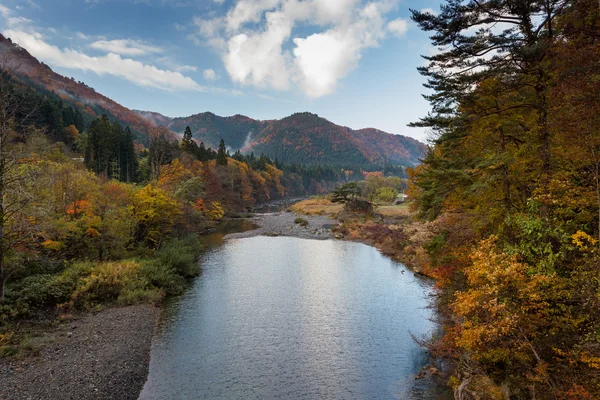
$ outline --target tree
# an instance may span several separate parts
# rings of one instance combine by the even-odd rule
[[[196,143],[193,139],[191,128],[187,125],[186,127],[181,144],[181,149],[185,152],[189,154],[198,159],[201,159],[200,149]]]
[[[161,166],[170,163],[174,157],[172,144],[169,140],[171,133],[165,128],[158,128],[150,140],[149,154],[148,158],[150,166],[151,180],[158,180],[160,176],[160,172]],[[176,141],[174,145],[178,145]]]
[[[27,169],[23,167],[23,160],[13,142],[15,134],[14,128],[18,124],[24,125],[31,117],[36,109],[36,104],[29,104],[19,90],[9,79],[5,72],[5,67],[10,60],[4,60],[0,67],[2,74],[0,78],[0,303],[4,301],[6,283],[12,272],[7,263],[8,256],[16,239],[15,232],[10,230],[10,225],[15,216],[31,199],[31,194],[22,190],[21,182],[27,182],[30,177]]]
[[[357,199],[361,194],[361,190],[357,183],[353,182],[349,183],[337,188],[332,192],[331,197],[331,202],[345,204],[352,201]]]
[[[135,181],[136,177],[136,171],[138,166],[137,157],[135,152],[132,133],[129,127],[127,127],[122,137],[120,150],[121,170],[121,176],[120,180],[129,183]]]
[[[227,164],[227,153],[224,140],[222,139],[221,138],[219,145],[217,155],[217,165],[224,166],[228,165]]]
[[[91,122],[89,130],[88,141],[85,152],[85,163],[88,168],[97,174],[103,174],[108,175],[111,157],[114,153],[114,145],[111,140],[112,136],[112,128],[106,114],[105,114]]]
[[[506,106],[483,108],[478,110],[479,114],[501,114],[512,109],[526,109],[535,114],[535,124],[519,124],[520,133],[534,133],[537,137],[540,179],[539,188],[546,188],[551,178],[551,140],[548,119],[548,103],[547,94],[551,75],[546,62],[552,45],[556,38],[556,20],[570,2],[566,0],[526,1],[499,0],[477,1],[449,0],[441,9],[440,15],[412,10],[412,18],[423,30],[435,32],[431,37],[433,46],[444,50],[432,56],[425,57],[430,63],[418,70],[428,78],[427,88],[434,90],[434,94],[426,96],[433,108],[432,113],[413,126],[431,127],[437,134],[436,143],[460,139],[456,128],[464,122],[459,107],[468,106],[474,101],[474,92],[485,80],[494,79],[506,90],[519,93],[514,102]],[[548,204],[543,204],[540,212],[548,217]]]

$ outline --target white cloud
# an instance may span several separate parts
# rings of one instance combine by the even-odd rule
[[[92,43],[88,46],[94,49],[104,51],[108,53],[114,53],[127,56],[139,56],[154,53],[159,53],[163,52],[163,49],[159,47],[149,45],[137,40],[129,39],[121,39],[117,40],[99,40]]]
[[[76,32],[75,34],[78,39],[83,40],[89,40],[90,38],[89,36],[81,32]]]
[[[393,34],[398,37],[400,37],[404,35],[408,29],[408,25],[407,21],[401,18],[399,18],[389,22],[387,25],[387,29]]]
[[[6,26],[11,28],[15,27],[22,26],[32,23],[32,20],[24,17],[14,15],[12,10],[4,5],[0,4],[0,15],[4,18]]]
[[[367,3],[363,0],[238,0],[226,15],[209,19],[194,18],[194,23],[197,29],[196,43],[212,47],[219,52],[226,70],[234,83],[285,90],[295,85],[309,97],[319,97],[333,93],[339,82],[355,68],[367,48],[376,47],[388,32],[399,36],[406,31],[406,21],[399,19],[388,24],[385,17],[394,7],[398,0],[374,0]],[[294,37],[294,29],[302,26],[317,28],[317,32],[303,37]]]
[[[212,69],[205,69],[203,72],[203,76],[205,80],[208,80],[213,81],[217,79],[218,78],[216,72]]]
[[[426,13],[427,13],[434,15],[438,15],[438,12],[435,10],[431,8],[425,8],[421,10],[421,12]]]
[[[177,72],[162,69],[130,59],[124,59],[120,55],[112,53],[99,57],[93,57],[72,49],[61,49],[46,42],[40,37],[20,30],[7,30],[2,33],[26,49],[34,56],[52,65],[64,68],[91,71],[100,75],[113,75],[127,80],[139,86],[155,88],[169,91],[180,90],[205,91],[210,90],[200,85],[192,79]]]

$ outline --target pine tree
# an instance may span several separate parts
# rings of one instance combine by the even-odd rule
[[[217,165],[226,166],[227,164],[227,153],[225,143],[223,139],[221,139],[220,142],[217,154]]]
[[[115,121],[111,128],[111,152],[109,164],[109,177],[113,179],[121,179],[122,158],[123,152],[123,148],[122,150],[124,132],[120,124]]]
[[[127,127],[122,137],[121,146],[121,157],[120,155],[121,163],[121,181],[130,182],[135,181],[135,175],[137,168],[137,158],[135,152],[133,141],[133,136],[131,131],[129,127]]]
[[[108,169],[110,160],[113,153],[113,147],[111,141],[111,133],[112,129],[107,116],[105,115],[96,119],[90,125],[88,141],[85,153],[85,163],[88,168],[98,174],[108,174]]]
[[[439,15],[412,10],[412,19],[425,31],[433,32],[431,39],[434,46],[443,50],[432,56],[425,57],[429,62],[428,66],[420,67],[419,71],[429,79],[426,87],[435,92],[425,97],[432,105],[432,113],[411,126],[432,128],[437,135],[435,143],[459,143],[464,139],[465,125],[474,121],[460,112],[461,108],[472,106],[478,116],[502,115],[511,110],[526,110],[536,114],[533,123],[518,122],[511,133],[514,140],[520,140],[518,136],[536,133],[539,176],[539,188],[547,187],[551,177],[550,146],[551,142],[547,98],[550,76],[547,60],[552,44],[556,38],[556,20],[568,4],[567,0],[525,1],[502,0],[476,1],[449,0],[442,7]],[[514,92],[510,105],[496,104],[486,107],[473,107],[479,102],[477,89],[485,82],[491,80],[501,86],[496,89],[497,93]],[[548,207],[542,203],[541,214],[547,217]],[[428,159],[433,160],[434,154]]]

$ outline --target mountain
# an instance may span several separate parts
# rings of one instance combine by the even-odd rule
[[[206,112],[183,118],[172,118],[166,123],[154,113],[153,120],[158,123],[167,127],[171,130],[177,133],[183,133],[187,125],[190,126],[195,138],[200,141],[204,142],[207,147],[217,148],[221,138],[226,142],[227,146],[235,150],[243,148],[249,144],[250,140],[262,131],[269,123],[269,121],[258,121],[242,115],[236,115],[229,117],[221,117],[209,112]]]
[[[0,61],[1,67],[9,70],[14,78],[42,93],[48,93],[59,97],[62,101],[70,104],[82,112],[88,121],[106,113],[110,119],[119,121],[122,125],[130,127],[140,137],[153,129],[157,125],[143,118],[137,113],[121,105],[96,91],[82,82],[78,82],[71,78],[67,78],[56,73],[47,65],[39,61],[26,50],[0,34]]]
[[[298,113],[280,120],[268,121],[258,121],[245,116],[220,117],[208,112],[184,118],[169,118],[156,113],[140,112],[141,115],[180,134],[184,131],[186,126],[190,126],[195,138],[209,147],[216,147],[222,137],[232,151],[240,150],[245,153],[264,154],[272,158],[276,158],[285,163],[336,165],[382,165],[387,164],[409,166],[418,164],[426,150],[426,145],[409,137],[391,134],[372,128],[356,130],[337,125],[315,114],[309,113]]]
[[[165,127],[173,132],[182,134],[186,126],[190,126],[196,139],[204,142],[207,147],[216,148],[222,138],[231,151],[253,152],[258,155],[262,153],[285,163],[314,164],[343,166],[358,165],[381,166],[386,164],[408,166],[416,165],[425,152],[426,145],[405,136],[390,134],[373,128],[356,130],[337,125],[315,114],[307,113],[298,113],[280,120],[260,121],[241,115],[221,117],[209,112],[202,113],[183,118],[171,118],[155,112],[130,110],[83,83],[59,75],[44,63],[40,62],[25,49],[13,43],[10,39],[0,35],[0,67],[9,71],[12,77],[49,100],[53,109],[60,110],[65,108],[77,110],[84,120],[81,130],[95,118],[106,113],[110,120],[116,120],[124,126],[129,126],[140,141],[147,142],[149,136],[158,127]],[[64,119],[49,110],[47,119],[42,119],[44,126],[49,125],[48,119],[53,119],[54,131],[60,131]]]

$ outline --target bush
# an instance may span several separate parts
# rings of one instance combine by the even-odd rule
[[[189,235],[182,239],[172,239],[163,245],[160,250],[156,252],[156,257],[158,262],[174,269],[176,273],[184,277],[193,277],[198,275],[200,271],[198,263],[198,257],[203,247],[197,235]]]
[[[145,287],[145,282],[139,280],[139,272],[141,264],[138,261],[132,260],[116,262],[106,262],[98,264],[92,269],[89,275],[81,279],[71,297],[71,304],[77,307],[83,307],[88,308],[94,305],[106,302],[115,302],[121,294],[122,290],[126,287],[138,289]]]
[[[179,275],[175,272],[174,268],[169,265],[154,259],[153,261],[148,261],[143,263],[140,270],[140,275],[150,287],[161,289],[166,295],[176,295],[182,293],[186,286],[186,282],[183,276]]]
[[[299,217],[297,218],[296,218],[294,222],[299,225],[303,227],[305,227],[309,225],[309,221],[304,218]]]
[[[373,214],[373,205],[369,201],[358,199],[354,199],[347,202],[344,207],[346,211],[354,213],[358,213],[362,214],[369,215]]]

